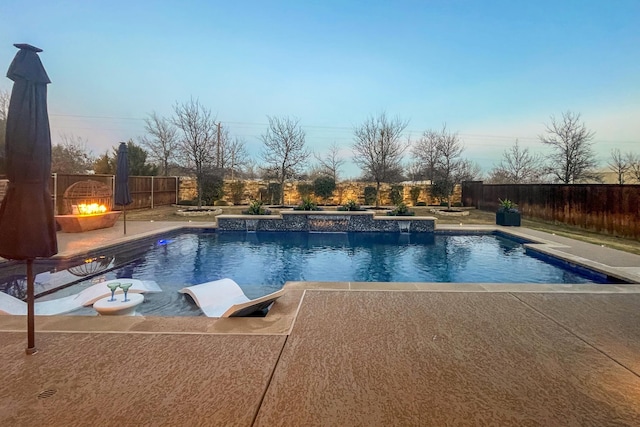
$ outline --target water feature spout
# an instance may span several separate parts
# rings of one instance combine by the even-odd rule
[[[410,229],[411,221],[398,221],[398,226],[401,233],[409,233],[410,231]]]

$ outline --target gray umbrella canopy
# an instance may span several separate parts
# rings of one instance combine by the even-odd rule
[[[26,350],[27,354],[35,354],[34,289],[33,260],[37,257],[49,257],[57,253],[57,240],[52,198],[49,189],[49,184],[51,173],[51,143],[47,104],[47,84],[51,83],[37,54],[43,50],[24,44],[15,44],[19,50],[7,71],[7,77],[14,81],[7,117],[6,130],[6,164],[9,183],[8,189],[0,207],[0,256],[8,259],[27,260],[28,346]]]
[[[130,194],[128,181],[129,177],[128,148],[126,142],[121,142],[118,148],[115,181],[115,204],[125,206],[132,203],[132,199]]]
[[[129,168],[127,144],[122,141],[119,145],[116,164],[115,187],[115,193],[114,200],[115,204],[123,206],[124,216],[124,232],[126,235],[126,206],[132,203],[132,200],[129,189]]]
[[[6,162],[9,185],[6,195],[0,207],[0,256],[9,259],[25,260],[40,257],[49,257],[57,253],[56,228],[49,185],[51,174],[51,141],[47,105],[47,85],[50,81],[37,53],[42,51],[32,45],[14,45],[20,49],[11,64],[6,76],[14,82],[7,116],[6,131]]]

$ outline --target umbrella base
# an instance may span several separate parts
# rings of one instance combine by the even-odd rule
[[[109,228],[113,226],[119,217],[121,213],[120,211],[113,211],[94,215],[57,215],[55,218],[62,232],[71,233],[76,233],[105,228]]]

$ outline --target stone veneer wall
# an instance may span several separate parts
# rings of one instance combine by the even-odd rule
[[[332,199],[327,200],[327,204],[336,205],[342,205],[353,199],[362,206],[364,203],[364,188],[368,186],[375,187],[375,183],[371,183],[348,181],[338,182]],[[259,180],[244,180],[245,184],[242,204],[247,204],[252,200],[260,200],[260,194],[267,189],[269,181]],[[418,200],[427,204],[435,204],[440,201],[430,196],[430,184],[405,184],[403,188],[404,203],[412,206],[410,191],[412,187],[422,188]],[[193,200],[197,195],[195,178],[180,177],[179,200]],[[296,205],[300,203],[302,198],[298,192],[297,187],[299,182],[286,182],[285,187],[285,205]],[[391,205],[389,194],[392,185],[386,184],[381,184],[382,205]],[[231,185],[233,181],[225,180],[223,200],[231,203]],[[461,202],[461,187],[457,185],[452,198],[452,203]],[[313,196],[314,202],[325,203]],[[313,182],[304,182],[310,184]]]
[[[219,231],[302,231],[325,232],[396,232],[429,233],[433,232],[435,228],[435,218],[431,217],[393,216],[387,216],[375,217],[375,212],[305,211],[281,211],[280,215],[221,215],[217,217]]]

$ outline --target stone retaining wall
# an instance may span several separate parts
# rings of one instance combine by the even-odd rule
[[[348,181],[338,182],[332,197],[326,201],[320,199],[312,195],[312,199],[319,204],[344,205],[351,199],[364,206],[364,188],[368,186],[375,187],[375,183]],[[261,180],[244,180],[244,187],[241,204],[247,204],[253,200],[262,200],[262,196],[266,191],[270,182]],[[409,206],[413,205],[410,194],[411,187],[417,187],[421,189],[418,201],[429,205],[440,203],[436,198],[431,197],[430,190],[431,184],[403,184],[403,202]],[[197,197],[196,178],[180,177],[179,200],[192,200]],[[301,203],[302,198],[298,191],[298,183],[312,184],[312,182],[285,182],[284,201],[286,205],[297,205]],[[232,195],[232,185],[234,181],[226,180],[223,187],[224,196],[222,200],[231,204],[233,200]],[[381,184],[382,205],[392,205],[389,196],[391,184]],[[461,202],[461,187],[457,185],[452,198],[452,203]],[[269,204],[269,200],[264,202]]]
[[[308,211],[295,211],[281,211],[279,215],[221,215],[217,217],[219,231],[289,231],[334,232],[396,232],[429,233],[433,232],[435,228],[435,218],[431,217],[397,216],[375,216],[374,212]]]

